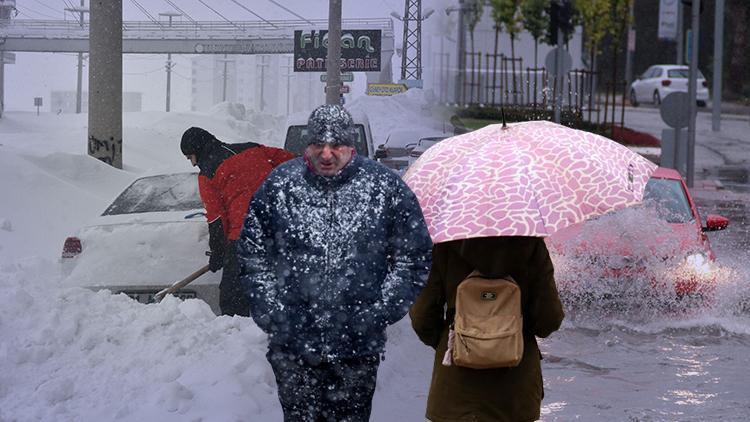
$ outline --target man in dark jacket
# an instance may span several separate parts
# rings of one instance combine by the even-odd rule
[[[227,144],[220,141],[207,131],[197,127],[192,127],[184,132],[181,141],[181,151],[194,166],[198,166],[200,170],[198,178],[200,195],[206,209],[209,228],[209,246],[211,250],[209,268],[213,273],[224,267],[220,287],[220,308],[223,315],[249,316],[249,305],[246,297],[239,287],[238,282],[239,271],[236,255],[236,241],[239,236],[249,203],[253,194],[273,168],[295,156],[282,149],[268,147],[255,143]]]
[[[535,337],[546,337],[559,328],[565,316],[554,280],[554,269],[543,238],[519,237],[488,237],[453,241],[436,244],[433,250],[433,262],[428,281],[410,311],[412,325],[419,338],[426,344],[436,349],[426,415],[429,420],[436,422],[460,421],[497,422],[533,421],[539,419],[543,388],[540,351]],[[457,286],[475,269],[491,279],[509,275],[517,282],[521,291],[524,349],[521,361],[515,368],[472,369],[454,365],[444,367],[442,363],[447,347],[449,329],[455,314]]]
[[[429,269],[431,241],[416,197],[396,174],[370,159],[356,155],[352,146],[355,135],[351,116],[341,106],[325,105],[312,112],[308,124],[308,144],[304,156],[281,165],[271,173],[253,198],[239,243],[241,279],[250,299],[252,316],[259,327],[269,335],[269,351],[267,356],[276,376],[281,404],[287,421],[368,421],[380,354],[384,352],[386,327],[402,318],[423,286]]]

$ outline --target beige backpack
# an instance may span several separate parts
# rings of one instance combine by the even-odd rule
[[[492,279],[483,277],[478,271],[474,271],[459,284],[456,296],[454,324],[449,334],[448,349],[442,363],[448,366],[452,363],[459,366],[477,369],[515,367],[520,363],[523,353],[523,322],[521,306],[521,292],[519,287],[511,277]]]

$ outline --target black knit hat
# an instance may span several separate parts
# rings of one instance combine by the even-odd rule
[[[308,131],[307,138],[307,144],[332,143],[330,144],[353,146],[357,136],[351,115],[340,105],[323,105],[316,108],[311,114],[309,118],[307,127]]]
[[[180,147],[184,155],[200,155],[200,153],[215,137],[209,132],[201,128],[196,127],[192,127],[185,131],[182,137]]]

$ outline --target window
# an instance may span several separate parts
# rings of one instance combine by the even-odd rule
[[[287,132],[284,149],[298,156],[302,154],[307,145],[307,129],[306,125],[297,125],[289,127]],[[365,130],[363,124],[355,124],[354,126],[357,133],[357,138],[354,143],[355,150],[358,154],[366,157],[369,156],[367,145],[365,139]]]
[[[135,181],[119,195],[111,205],[106,209],[102,215],[113,215],[152,212],[187,211],[204,208],[198,192],[197,173],[178,173],[140,178]]]

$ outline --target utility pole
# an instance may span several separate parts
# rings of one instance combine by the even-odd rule
[[[227,54],[223,54],[223,59],[218,59],[219,62],[223,62],[222,82],[222,102],[227,101],[227,92],[228,70],[228,63],[234,63],[234,59],[228,59]]]
[[[405,0],[405,10],[403,18],[395,12],[391,12],[391,16],[403,22],[402,60],[401,67],[401,78],[399,82],[405,85],[409,88],[416,87],[421,89],[423,85],[422,74],[422,67],[421,58],[422,54],[421,39],[421,27],[422,21],[426,20],[435,11],[429,8],[423,16],[422,14],[422,0]]]
[[[259,97],[260,105],[260,111],[264,111],[265,105],[265,98],[264,94],[265,90],[265,69],[268,65],[265,60],[267,56],[265,55],[259,55],[260,62],[258,65],[260,68],[261,73],[260,76],[260,99]]]
[[[676,55],[676,59],[675,63],[678,65],[682,65],[684,56],[683,52],[684,40],[683,16],[684,14],[683,9],[683,5],[681,0],[677,1],[677,36]]]
[[[79,114],[82,112],[82,79],[83,57],[83,52],[77,52],[77,62],[78,60],[77,68],[76,113]],[[84,27],[84,14],[89,13],[89,9],[85,8],[84,0],[80,0],[80,7],[65,8],[64,10],[74,13],[79,13],[79,21],[82,31]]]
[[[694,180],[694,171],[695,149],[697,102],[696,101],[699,42],[700,8],[700,0],[692,0],[692,24],[691,26],[692,40],[689,77],[688,85],[689,109],[688,144],[687,169],[687,184],[692,189]]]
[[[290,56],[287,64],[282,66],[286,72],[283,76],[286,78],[286,115],[288,116],[290,113],[290,82],[293,75],[293,58],[294,57]]]
[[[171,60],[171,53],[168,53],[167,58],[166,67],[166,112],[170,112],[171,96],[171,70],[174,65]],[[158,13],[160,16],[164,16],[168,17],[169,21],[169,28],[173,27],[172,26],[173,17],[181,16],[182,14],[177,12],[171,11]]]
[[[713,83],[712,116],[712,131],[716,132],[721,130],[722,83],[723,69],[723,44],[724,22],[724,13],[725,0],[716,0],[715,13],[714,38],[714,60]]]
[[[118,169],[123,169],[122,143],[122,0],[95,0],[90,3],[92,7],[89,36],[90,53],[89,86],[88,139],[88,154]]]
[[[328,44],[326,64],[327,68],[326,95],[326,104],[340,104],[340,90],[341,82],[340,69],[341,47],[341,36],[342,0],[329,0]]]
[[[636,35],[635,31],[634,14],[634,6],[635,0],[629,0],[629,21],[626,48],[626,61],[625,80],[629,85],[632,81],[634,52],[635,50],[635,39]]]
[[[465,54],[466,45],[465,36],[465,17],[466,7],[464,6],[465,0],[459,0],[459,5],[460,6],[446,9],[446,15],[450,15],[450,13],[456,11],[458,12],[457,57],[457,68],[455,90],[455,103],[457,104],[461,101],[465,76],[466,59]]]

